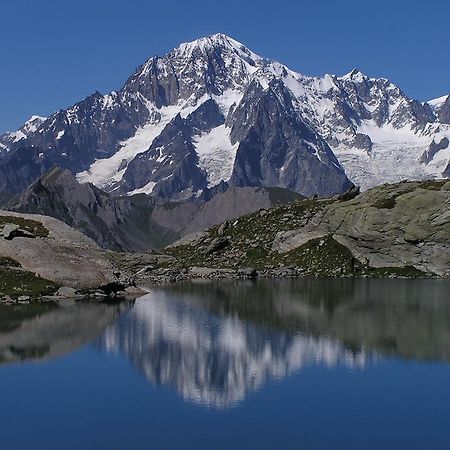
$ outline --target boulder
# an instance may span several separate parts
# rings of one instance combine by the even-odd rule
[[[0,232],[0,236],[1,234],[4,238],[5,239],[12,239],[13,232],[18,229],[19,229],[19,226],[15,224],[6,224]]]
[[[12,259],[21,265],[23,269],[36,274],[45,279],[76,289],[91,289],[117,281],[113,273],[117,270],[109,253],[103,250],[88,237],[56,219],[45,216],[0,211],[0,218],[7,222],[9,217],[14,217],[26,221],[32,221],[45,229],[48,235],[44,236],[39,236],[33,239],[0,239],[0,255]],[[7,235],[18,231],[17,227],[8,227],[6,231]],[[3,236],[5,236],[5,230],[6,224],[3,228]]]
[[[199,277],[208,277],[217,271],[217,269],[205,267],[192,267],[190,270],[191,275]]]
[[[229,239],[225,237],[218,237],[214,239],[213,240],[210,245],[206,248],[205,253],[208,254],[214,253],[219,251],[223,249],[229,245]]]
[[[76,289],[66,286],[64,286],[58,289],[58,290],[55,294],[55,296],[65,298],[73,298],[78,296],[77,291]]]
[[[241,269],[240,267],[238,272],[239,276],[241,276],[249,278],[255,278],[259,275],[258,274],[255,268],[251,267],[242,267]]]

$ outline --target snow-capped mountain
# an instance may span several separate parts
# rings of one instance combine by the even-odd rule
[[[35,115],[27,121],[15,132],[10,132],[0,137],[0,153],[9,151],[10,148],[14,146],[14,144],[26,139],[34,133],[47,118]]]
[[[343,77],[328,75],[320,78],[304,76],[277,62],[260,57],[238,42],[221,33],[180,46],[163,57],[154,56],[136,70],[119,91],[104,96],[97,92],[76,105],[0,138],[0,190],[20,191],[53,165],[69,169],[83,182],[91,182],[101,189],[118,194],[151,193],[169,199],[187,198],[223,181],[235,186],[276,186],[288,188],[309,196],[328,196],[347,190],[353,181],[364,189],[380,183],[402,180],[450,176],[450,96],[427,103],[409,99],[397,86],[385,79],[370,78],[355,69]]]

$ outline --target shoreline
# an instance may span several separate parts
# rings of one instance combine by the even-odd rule
[[[253,268],[245,268],[237,269],[197,267],[189,269],[158,269],[150,275],[138,277],[132,285],[123,286],[116,290],[104,286],[88,290],[79,290],[66,286],[61,287],[56,292],[37,296],[25,295],[14,298],[0,293],[0,306],[11,306],[37,304],[53,304],[61,306],[70,302],[109,303],[119,302],[136,299],[149,293],[153,287],[161,287],[186,282],[207,281],[240,281],[312,279],[335,280],[341,279],[350,280],[374,279],[381,280],[449,280],[450,278],[427,274],[423,276],[408,276],[392,273],[382,277],[379,273],[367,273],[356,275],[344,274],[337,276],[331,276],[304,274],[302,269],[299,273],[295,268],[269,269],[258,271]]]

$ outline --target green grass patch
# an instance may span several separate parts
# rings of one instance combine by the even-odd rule
[[[421,271],[412,266],[406,266],[402,267],[393,267],[371,268],[370,271],[371,274],[376,277],[384,278],[392,276],[406,278],[426,278],[434,275],[434,274]]]
[[[180,267],[190,267],[195,266],[233,268],[249,266],[261,269],[266,265],[281,262],[280,256],[271,251],[272,243],[278,232],[299,228],[333,200],[301,199],[292,203],[262,211],[258,211],[229,221],[229,225],[225,233],[231,244],[222,250],[211,254],[206,254],[205,251],[212,239],[217,238],[220,225],[215,226],[208,230],[208,234],[202,242],[194,245],[187,245],[166,249],[166,253],[176,258]]]
[[[12,267],[0,266],[0,293],[8,295],[12,298],[16,299],[21,296],[29,296],[34,299],[35,299],[43,295],[49,295],[54,293],[60,286],[52,281],[37,277],[34,273],[23,270],[16,267]]]
[[[362,267],[352,254],[346,247],[339,243],[330,235],[325,237],[314,239],[303,245],[287,253],[280,257],[286,265],[300,267],[304,269],[306,273],[311,274],[330,277],[346,275],[354,275],[362,272]]]
[[[21,264],[16,261],[10,257],[0,256],[0,268],[9,267],[21,267]]]

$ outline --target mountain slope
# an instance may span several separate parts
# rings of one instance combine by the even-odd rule
[[[186,234],[196,232],[222,222],[256,210],[290,202],[300,198],[298,194],[284,189],[224,187],[222,192],[212,193],[205,192],[202,197],[183,202],[165,203],[145,195],[121,196],[114,197],[100,190],[90,183],[80,184],[69,171],[58,168],[53,168],[34,183],[20,195],[9,201],[6,208],[11,211],[46,215],[55,218],[80,231],[92,239],[103,248],[122,251],[145,251],[162,247],[173,242]]]
[[[172,266],[178,268],[191,268],[197,266],[209,268],[204,274],[225,273],[229,276],[237,276],[243,267],[255,267],[262,275],[275,276],[404,276],[415,277],[437,275],[443,277],[450,277],[450,181],[428,181],[424,182],[406,182],[376,187],[350,199],[332,199],[304,200],[244,216],[226,226],[215,226],[192,242],[186,241],[166,250],[178,260]]]
[[[450,137],[449,96],[427,103],[409,99],[401,89],[388,80],[370,78],[355,69],[343,77],[327,75],[321,78],[303,76],[278,63],[259,56],[238,42],[220,33],[181,45],[163,57],[154,56],[138,68],[119,91],[104,95],[97,92],[65,111],[58,111],[47,119],[35,118],[18,131],[0,137],[0,190],[19,192],[54,165],[70,170],[82,182],[90,182],[114,195],[141,192],[173,200],[188,198],[223,181],[240,186],[286,187],[308,196],[325,196],[345,192],[353,181],[364,189],[384,182],[447,176],[450,148],[445,139]]]

